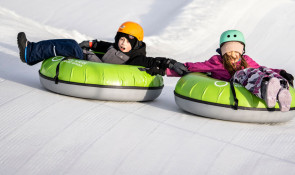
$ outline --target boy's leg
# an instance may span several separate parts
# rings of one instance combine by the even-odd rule
[[[82,49],[81,49],[76,41],[71,39],[67,39],[47,40],[41,41],[36,43],[27,41],[27,40],[26,36],[24,32],[20,32],[17,37],[17,41],[20,53],[20,57],[22,61],[30,65],[33,65],[44,60],[45,59],[56,56],[60,56],[71,57],[81,59],[83,59],[83,54]]]
[[[27,64],[32,65],[51,57],[58,56],[72,57],[74,58],[83,59],[83,53],[77,42],[75,40],[67,39],[59,39],[55,40],[49,40],[41,41],[36,43],[30,42],[27,47],[27,54],[26,56],[27,60]]]
[[[26,36],[24,32],[20,32],[19,34],[18,32],[17,41],[17,42],[19,50],[20,58],[22,62],[26,63],[25,57],[25,53],[27,44],[27,40]]]

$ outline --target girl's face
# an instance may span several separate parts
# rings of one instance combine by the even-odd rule
[[[127,38],[123,37],[121,37],[118,42],[118,49],[119,47],[120,51],[125,52],[129,52],[132,48],[130,43]]]
[[[225,53],[232,58],[232,62],[234,63],[238,61],[239,61],[240,57],[240,54],[239,53],[235,51],[233,51]]]

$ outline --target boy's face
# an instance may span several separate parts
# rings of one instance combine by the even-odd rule
[[[128,38],[122,37],[121,37],[118,42],[118,49],[119,47],[120,51],[125,52],[129,52],[132,48],[130,42],[126,39]]]

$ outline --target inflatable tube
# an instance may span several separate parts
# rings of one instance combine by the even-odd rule
[[[233,121],[241,122],[264,123],[276,123],[290,121],[295,115],[295,91],[293,87],[290,87],[290,91],[292,98],[291,109],[287,112],[280,112],[278,102],[275,107],[271,109],[267,107],[264,101],[251,93],[249,91],[239,84],[234,83],[236,94],[238,100],[238,108],[236,111],[233,106],[234,102],[234,98],[230,86],[229,82],[218,80],[201,73],[191,73],[180,78],[176,85],[174,93],[175,95],[175,100],[177,105],[184,110],[197,115],[210,118]]]
[[[93,99],[117,101],[148,101],[156,99],[160,95],[163,88],[163,78],[160,76],[152,76],[145,72],[140,70],[141,66],[122,65],[102,63],[92,62],[84,60],[74,59],[68,59],[64,60],[64,57],[58,56],[44,60],[39,72],[41,84],[47,89],[54,92],[70,96]]]

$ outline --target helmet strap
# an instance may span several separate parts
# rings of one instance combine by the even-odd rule
[[[132,50],[140,48],[142,44],[142,41],[139,41],[137,40],[134,46],[133,48],[132,46]]]

